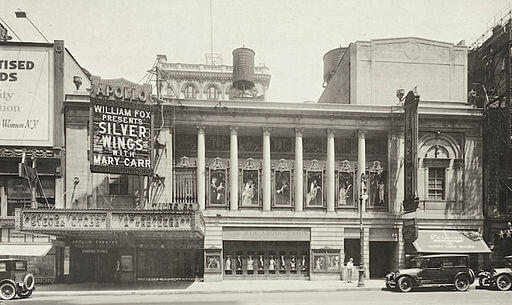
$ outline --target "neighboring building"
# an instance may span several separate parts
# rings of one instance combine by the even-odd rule
[[[236,98],[236,89],[233,88],[232,81],[233,67],[229,65],[215,64],[202,64],[168,63],[166,55],[157,55],[157,67],[162,78],[161,89],[161,95],[165,98],[174,98],[198,100],[231,100]],[[255,66],[255,87],[252,93],[258,100],[266,101],[271,77],[269,68],[264,66]]]
[[[34,43],[0,42],[1,57],[0,64],[0,223],[1,231],[0,256],[22,256],[28,259],[29,267],[34,273],[37,281],[53,282],[63,278],[64,243],[53,236],[20,232],[15,229],[15,209],[31,206],[33,192],[39,208],[59,208],[64,206],[65,181],[65,140],[62,127],[65,118],[61,111],[65,94],[76,93],[86,93],[85,86],[88,81],[87,77],[71,54],[64,46],[63,40],[53,43]],[[31,182],[18,176],[20,163],[25,152],[29,166],[35,157],[39,179]]]
[[[493,246],[493,259],[495,264],[502,264],[504,256],[512,254],[512,119],[512,95],[511,78],[512,72],[510,48],[512,42],[511,35],[511,21],[508,13],[497,24],[483,35],[473,46],[469,54],[469,70],[470,102],[483,109],[484,113],[484,196],[483,201],[486,220],[485,231],[485,238]]]

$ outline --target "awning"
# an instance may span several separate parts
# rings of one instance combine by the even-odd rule
[[[479,233],[472,231],[440,230],[419,230],[417,239],[413,243],[414,246],[419,253],[451,253],[458,254],[481,253],[491,253],[491,251],[486,244]]]
[[[45,244],[0,244],[0,255],[11,256],[45,256],[51,249],[53,245],[50,243]]]

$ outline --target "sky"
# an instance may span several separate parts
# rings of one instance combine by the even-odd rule
[[[212,21],[210,17],[210,0],[11,0],[0,0],[0,16],[16,33],[24,41],[44,41],[26,19],[16,19],[14,13],[18,8],[25,11],[30,19],[49,40],[64,40],[66,46],[81,65],[93,74],[106,78],[117,78],[122,77],[134,82],[141,80],[154,63],[157,54],[165,54],[170,62],[193,63],[205,63],[205,54],[211,51],[211,31],[213,27],[213,52],[222,54],[224,64],[232,64],[232,50],[244,45],[256,51],[255,64],[270,67],[271,76],[269,101],[290,102],[316,101],[321,96],[323,76],[323,55],[331,49],[361,40],[401,37],[417,37],[453,43],[463,40],[469,45],[490,28],[498,18],[512,8],[512,0],[300,0],[212,0]]]

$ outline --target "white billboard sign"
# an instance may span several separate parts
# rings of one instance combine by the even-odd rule
[[[0,145],[21,145],[52,146],[52,130],[53,122],[51,95],[52,97],[51,82],[50,60],[51,48],[2,47],[0,54]]]

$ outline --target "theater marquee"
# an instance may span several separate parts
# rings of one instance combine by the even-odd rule
[[[153,170],[152,151],[152,115],[151,106],[140,101],[141,94],[135,94],[125,95],[124,92],[135,92],[124,87],[108,85],[103,91],[98,84],[93,90],[90,105],[90,124],[91,146],[90,164],[91,172],[142,175],[152,175]],[[127,97],[140,99],[138,101],[127,100]]]

